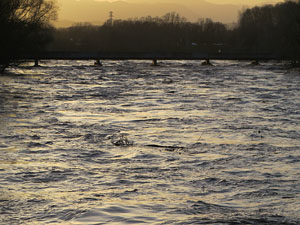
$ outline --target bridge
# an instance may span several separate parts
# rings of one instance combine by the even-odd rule
[[[208,59],[215,60],[279,60],[284,58],[278,56],[274,54],[264,53],[210,53],[188,52],[173,52],[169,53],[153,52],[40,52],[42,53],[24,54],[13,58],[16,58],[14,59],[33,60],[37,59],[42,60],[95,60],[99,59],[106,60],[150,60],[154,59],[161,60],[204,60]]]
[[[174,52],[170,53],[152,52],[39,52],[41,53],[29,54],[24,54],[13,58],[16,60],[34,60],[37,66],[39,60],[96,60],[96,63],[101,64],[100,60],[152,60],[154,65],[156,65],[158,60],[205,60],[208,64],[210,60],[249,60],[259,62],[257,61],[276,60],[290,60],[289,58],[285,58],[274,54],[264,53],[228,53],[222,52],[210,53],[188,52]]]

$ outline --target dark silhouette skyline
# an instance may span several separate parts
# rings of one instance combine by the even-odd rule
[[[300,50],[300,2],[292,1],[288,1],[274,5],[267,5],[245,9],[240,15],[238,23],[235,27],[231,27],[219,22],[215,22],[209,18],[205,19],[200,19],[196,22],[190,22],[184,17],[174,12],[168,13],[161,17],[153,17],[149,16],[136,19],[122,20],[114,20],[113,25],[109,19],[103,26],[95,26],[85,23],[78,24],[69,28],[57,29],[54,34],[54,42],[49,46],[49,50],[56,51],[84,51],[127,52],[157,51],[160,52],[232,52],[255,53],[272,53],[276,55],[297,60],[300,58],[299,54]]]

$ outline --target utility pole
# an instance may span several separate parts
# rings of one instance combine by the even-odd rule
[[[109,20],[111,27],[113,24],[113,13],[111,10],[109,13]]]

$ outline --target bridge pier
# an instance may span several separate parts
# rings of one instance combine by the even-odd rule
[[[35,58],[34,67],[39,67],[39,61],[40,60],[36,59]]]
[[[210,63],[210,59],[206,59],[204,62],[203,61],[201,65],[206,66],[212,66],[211,61]]]
[[[251,63],[251,65],[259,65],[259,60],[253,60]]]
[[[158,66],[157,59],[153,59],[152,62],[152,66]]]
[[[93,64],[96,66],[103,66],[103,65],[100,60],[101,59],[96,59],[95,63]]]

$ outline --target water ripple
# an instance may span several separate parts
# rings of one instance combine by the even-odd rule
[[[246,62],[233,62],[216,61],[214,67],[202,67],[201,62],[175,61],[161,61],[159,67],[151,67],[149,61],[105,61],[103,68],[95,67],[92,61],[45,61],[40,68],[25,67],[13,68],[5,75],[1,76],[0,107],[0,224],[7,224],[279,224],[295,225],[300,223],[300,175],[299,171],[300,151],[300,99],[300,78],[298,70],[288,69],[282,65],[270,62],[256,67],[251,66]]]

